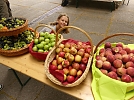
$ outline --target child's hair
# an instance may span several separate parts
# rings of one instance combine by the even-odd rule
[[[67,14],[66,13],[62,13],[58,16],[57,20],[59,20],[62,16],[66,16],[68,19],[67,27],[69,24],[69,18]],[[56,21],[54,22],[50,22],[50,25],[57,25],[59,23]],[[67,29],[65,29],[61,32],[65,33],[69,33],[68,27]]]

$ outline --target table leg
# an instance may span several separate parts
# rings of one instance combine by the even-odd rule
[[[18,81],[22,87],[26,85],[28,83],[31,78],[32,77],[28,78],[23,84],[22,82],[17,74],[15,70],[11,69],[16,77]]]
[[[115,11],[115,2],[113,2],[115,1],[111,2],[111,13],[114,9]]]

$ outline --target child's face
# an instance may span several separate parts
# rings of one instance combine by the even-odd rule
[[[58,21],[58,23],[60,27],[61,28],[65,26],[67,26],[68,22],[68,18],[66,16],[62,16]]]

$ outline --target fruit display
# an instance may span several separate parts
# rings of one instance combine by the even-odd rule
[[[86,77],[86,76],[88,73],[92,59],[93,53],[93,47],[92,42],[88,34],[83,30],[79,28],[72,26],[66,26],[62,28],[56,33],[61,33],[59,32],[66,28],[73,28],[78,30],[82,32],[88,37],[89,41],[87,42],[82,42],[77,40],[71,39],[66,39],[62,40],[58,43],[57,44],[55,48],[50,51],[46,58],[44,66],[45,66],[45,72],[48,78],[53,82],[58,85],[65,87],[72,87],[80,84]]]
[[[22,32],[26,31],[28,28],[28,20],[24,18],[13,17],[15,18],[11,18],[5,19],[7,18],[1,18],[0,21],[0,36],[11,36],[20,34]]]
[[[94,50],[94,56],[92,66],[92,75],[93,77],[91,85],[92,91],[94,96],[96,100],[106,100],[104,99],[111,100],[129,100],[132,96],[133,98],[134,88],[134,59],[134,44],[130,43],[131,44],[126,44],[120,41],[118,42],[111,42],[107,39],[110,39],[118,36],[126,36],[126,37],[130,36],[134,36],[134,34],[132,33],[117,33],[106,37],[97,44],[95,49]],[[107,93],[110,93],[108,96]]]
[[[120,43],[115,43],[113,46],[110,42],[106,42],[104,45],[104,48],[102,48],[99,50],[99,54],[97,55],[96,56],[96,67],[100,69],[101,72],[110,77],[117,80],[125,82],[134,82],[134,49],[131,49],[125,45],[122,44],[124,43],[118,42]]]
[[[9,18],[11,19],[2,18],[0,21],[0,30],[9,30],[15,28],[16,28],[23,25],[25,22],[25,20],[17,18],[11,18],[13,19]]]
[[[30,45],[30,43],[33,39],[34,38],[35,38],[34,32],[30,30],[27,30],[23,32],[17,35],[19,36],[15,37],[17,36],[4,36],[0,37],[0,49],[5,50],[16,50],[24,47],[28,45],[29,43]]]
[[[64,74],[64,80],[61,82],[65,83],[63,82],[71,83],[75,81],[80,77],[81,77],[85,70],[87,66],[88,60],[91,55],[91,45],[89,44],[84,43],[80,42],[76,43],[76,44],[73,42],[68,42],[64,43],[66,44],[62,43],[56,48],[56,55],[55,57],[50,64],[49,68],[50,72],[52,75],[51,70],[53,71],[57,71],[60,72]]]
[[[44,61],[45,60],[47,55],[48,55],[49,51],[51,51],[51,49],[55,46],[55,42],[58,41],[64,37],[60,34],[57,35],[55,31],[49,26],[44,24],[39,24],[41,25],[38,25],[35,29],[36,32],[38,28],[44,26],[42,27],[47,27],[51,29],[53,32],[49,33],[50,32],[40,32],[38,38],[37,36],[31,44],[30,42],[29,50],[30,54],[35,58],[38,60],[43,60]],[[57,41],[56,39],[57,37]]]
[[[34,43],[33,41],[34,44],[32,48],[32,49],[34,52],[38,52],[42,53],[50,51],[55,45],[56,37],[57,36],[53,33],[51,34],[48,32],[40,32],[39,35],[39,37],[34,39]],[[59,37],[60,40],[60,33],[58,37]]]
[[[27,30],[21,33],[16,36],[17,35],[9,36],[4,36],[0,37],[0,54],[6,56],[17,56],[28,52],[29,51],[28,49],[30,44],[36,36],[38,33],[33,30],[32,28],[28,28]]]

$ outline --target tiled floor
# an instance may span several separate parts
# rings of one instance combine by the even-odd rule
[[[125,5],[120,5],[119,8],[112,12],[110,10],[111,8],[110,3],[104,2],[92,2],[88,0],[80,0],[79,3],[79,7],[75,9],[75,0],[71,0],[67,6],[65,7],[60,6],[61,2],[61,0],[9,0],[11,4],[11,8],[12,10],[13,16],[18,17],[24,17],[28,19],[30,26],[30,27],[35,28],[40,23],[47,23],[53,21],[55,21],[58,15],[63,12],[68,14],[70,18],[70,25],[76,26],[84,30],[89,34],[92,39],[94,45],[95,45],[106,36],[109,35],[116,33],[124,33],[129,32],[134,33],[134,17],[133,19],[134,13],[134,1],[131,0],[128,6],[126,4],[127,0],[125,0]],[[0,65],[0,84],[4,84],[4,88],[0,93],[0,100],[77,100],[77,99],[59,91],[52,88],[36,80],[32,79],[29,81],[27,85],[22,88],[16,79],[13,73],[13,72],[3,65]],[[79,31],[74,30],[70,29],[70,34],[64,35],[65,38],[73,38],[82,41],[87,41],[87,39],[85,35]],[[119,38],[113,38],[109,40],[112,41],[123,41],[124,43],[133,42],[133,37],[124,37],[120,36]],[[24,82],[28,77],[19,73],[18,73],[20,77]]]

